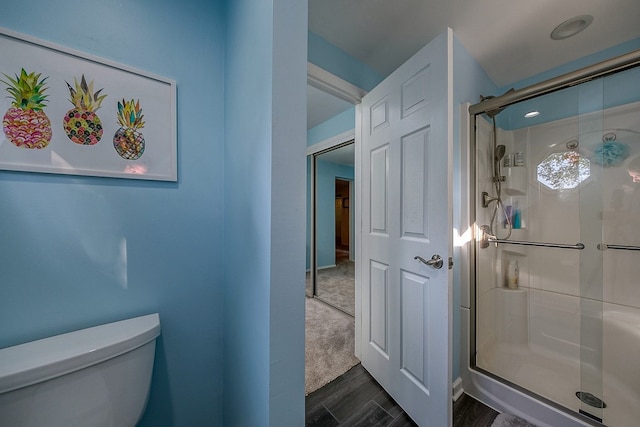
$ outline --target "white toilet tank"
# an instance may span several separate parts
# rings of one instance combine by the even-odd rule
[[[155,351],[155,341],[160,333],[160,322],[158,313],[143,316],[68,333],[11,347],[0,349],[0,426],[15,427],[134,427],[144,412],[149,394]]]

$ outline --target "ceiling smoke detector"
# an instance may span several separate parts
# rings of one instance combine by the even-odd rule
[[[573,36],[577,34],[586,28],[592,23],[593,19],[593,15],[580,15],[569,19],[563,22],[556,27],[552,32],[550,36],[553,40],[560,40],[568,38]]]

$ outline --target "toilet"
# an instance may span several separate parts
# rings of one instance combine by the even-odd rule
[[[80,330],[11,347],[0,349],[0,426],[26,427],[132,427],[136,425],[144,412],[148,399],[155,355],[155,342],[160,333],[160,321],[157,313]]]

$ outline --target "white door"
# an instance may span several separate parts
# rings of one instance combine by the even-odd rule
[[[452,127],[451,54],[452,34],[449,29],[430,43],[364,97],[360,109],[361,213],[362,217],[359,300],[362,315],[359,347],[362,364],[418,425],[440,427],[451,425],[451,284],[448,260],[451,253],[451,161]],[[430,260],[435,254],[443,259],[443,267],[429,266],[414,257]]]

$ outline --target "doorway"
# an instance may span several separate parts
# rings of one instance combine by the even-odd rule
[[[308,95],[307,190],[307,258],[305,348],[305,395],[313,392],[343,374],[360,361],[355,356],[355,144],[355,106],[362,94],[346,83],[332,76],[330,85],[317,87],[318,78],[310,76]],[[354,89],[353,97],[347,99],[331,90],[343,86],[342,95]],[[318,67],[310,66],[310,74]]]

